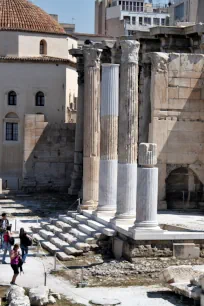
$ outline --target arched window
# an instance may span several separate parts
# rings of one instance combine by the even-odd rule
[[[45,104],[45,97],[43,92],[40,91],[36,93],[36,106],[44,106]]]
[[[18,141],[19,136],[18,129],[19,129],[18,125],[19,119],[18,121],[18,116],[14,113],[10,112],[12,113],[8,113],[5,117],[5,140],[8,141]]]
[[[41,40],[40,43],[40,54],[43,55],[47,55],[47,44],[45,40]]]
[[[10,91],[8,94],[8,105],[17,105],[17,95],[15,91]]]

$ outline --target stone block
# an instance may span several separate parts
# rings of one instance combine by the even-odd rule
[[[169,78],[169,86],[178,87],[176,86],[183,87],[187,87],[187,88],[191,87],[191,79],[183,78]]]
[[[188,265],[183,265],[179,266],[172,266],[165,269],[160,273],[159,278],[163,283],[172,283],[181,282],[190,283],[190,280],[193,278],[199,277],[201,274],[201,272],[197,271],[194,270],[192,266]]]
[[[188,71],[181,71],[179,74],[179,76],[183,78],[198,79],[202,77],[202,72]]]
[[[36,122],[36,129],[42,129],[47,128],[45,127],[49,124],[46,122]]]
[[[204,79],[191,79],[191,83],[190,87],[193,88],[203,88],[204,86]]]
[[[173,256],[180,259],[196,259],[200,257],[200,248],[193,243],[174,243],[173,246]]]
[[[202,72],[203,68],[204,60],[204,56],[200,54],[181,54],[180,57],[180,70],[183,71],[189,71]]]
[[[176,53],[170,53],[169,56],[168,70],[171,71],[177,71],[180,67],[180,54]]]
[[[38,136],[36,137],[42,136],[42,135],[44,131],[44,129],[36,129],[35,132],[35,136]]]
[[[188,100],[186,99],[170,99],[169,97],[168,105],[168,109],[174,109],[185,110],[186,108],[186,111],[189,107]]]
[[[184,99],[199,100],[201,97],[201,93],[200,89],[184,88],[179,88],[179,99]]]
[[[44,286],[45,287],[41,286],[43,287],[38,287],[30,289],[29,292],[29,297],[31,304],[31,305],[35,306],[47,305],[49,301],[49,288]]]
[[[157,109],[167,108],[168,104],[168,77],[167,73],[165,74],[160,74],[156,73],[155,75],[153,72],[151,84],[152,82],[151,89],[151,99],[153,107]]]
[[[171,99],[178,99],[179,97],[179,88],[177,87],[169,87],[168,90],[168,98]]]
[[[113,237],[112,249],[114,256],[116,260],[120,260],[122,258],[123,252],[123,247],[124,241],[120,239],[115,237],[114,239]]]
[[[42,114],[37,114],[35,119],[37,123],[38,122],[44,122],[45,118],[46,117]]]

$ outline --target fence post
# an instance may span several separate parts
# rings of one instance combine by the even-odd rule
[[[47,273],[45,271],[44,277],[45,275],[44,282],[44,286],[48,285],[47,284]]]
[[[57,260],[56,253],[55,251],[54,258],[54,271],[58,270],[57,269]]]

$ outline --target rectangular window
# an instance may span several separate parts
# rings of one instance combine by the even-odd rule
[[[139,17],[139,25],[142,25],[143,23],[143,17]]]
[[[130,30],[128,32],[128,36],[133,36],[134,35],[134,31]]]
[[[133,11],[133,4],[131,0],[130,4],[130,8],[129,6],[130,11]]]
[[[136,2],[133,2],[133,11],[136,12]]]
[[[130,10],[129,9],[129,3],[130,2],[126,1],[126,11]]]
[[[7,122],[6,125],[6,140],[9,141],[18,141],[18,123],[11,123]]]
[[[140,12],[140,4],[141,3],[137,2],[137,12]]]
[[[121,5],[122,1],[119,1],[119,5]]]
[[[132,24],[135,25],[136,23],[136,17],[132,17]]]
[[[144,24],[149,25],[151,25],[151,18],[147,17],[144,17]]]
[[[165,19],[162,18],[161,21],[161,25],[164,26],[165,26]]]
[[[130,24],[130,16],[124,16],[124,19],[126,24]]]
[[[122,10],[125,10],[125,1],[122,1]]]
[[[160,23],[160,19],[158,18],[153,18],[153,23],[154,25],[158,25],[159,27]]]
[[[142,2],[141,4],[141,12],[145,11],[144,10],[144,7]]]

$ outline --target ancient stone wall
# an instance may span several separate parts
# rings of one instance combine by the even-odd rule
[[[73,169],[74,153],[74,141],[75,125],[66,123],[58,124],[49,124],[44,121],[44,115],[25,115],[25,125],[24,148],[23,173],[23,188],[28,191],[63,190],[67,191],[71,181],[71,174]]]
[[[193,206],[189,204],[193,202],[195,207],[199,208],[203,201],[203,192],[200,193],[200,186],[204,184],[204,86],[204,75],[203,71],[204,63],[204,55],[188,54],[179,54],[151,53],[146,56],[151,62],[151,91],[150,95],[151,105],[151,122],[149,126],[149,141],[158,144],[159,189],[159,196],[160,204],[159,208],[167,208],[166,202],[166,181],[171,172],[178,168],[183,168],[187,169],[187,183],[185,188],[181,187],[182,182],[178,180],[177,186],[175,187],[178,192],[178,201],[183,208],[188,208]],[[191,169],[195,175],[191,175]]]

